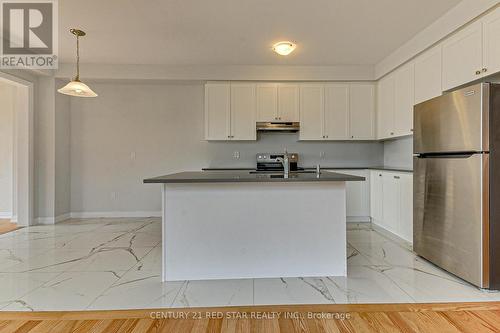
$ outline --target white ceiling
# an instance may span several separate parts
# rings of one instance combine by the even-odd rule
[[[85,63],[124,64],[209,65],[365,65],[376,64],[416,34],[460,2],[460,0],[142,0],[60,0],[59,5],[59,31],[60,61],[74,63],[75,41],[68,31],[72,27],[82,28],[88,34],[81,42],[81,60]],[[281,40],[291,40],[298,44],[297,50],[286,58],[275,55],[271,50],[272,44]]]

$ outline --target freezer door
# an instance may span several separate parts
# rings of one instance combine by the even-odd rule
[[[488,154],[475,154],[471,155],[424,158],[414,157],[414,164],[414,251],[418,254],[446,270],[476,285],[484,288],[488,288],[488,232],[489,228],[488,213],[489,190],[488,185]]]
[[[414,107],[414,153],[449,152],[489,151],[488,142],[489,84],[479,84],[452,92],[419,104]]]

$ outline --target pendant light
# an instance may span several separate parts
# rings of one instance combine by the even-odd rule
[[[73,80],[63,87],[57,90],[58,92],[64,94],[72,96],[81,97],[97,97],[98,95],[91,89],[87,85],[80,81],[79,55],[79,38],[84,36],[87,34],[83,31],[78,29],[70,29],[71,33],[76,36],[77,44],[77,54],[76,71],[76,75]]]

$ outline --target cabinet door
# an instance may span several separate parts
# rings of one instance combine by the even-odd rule
[[[389,73],[389,75],[381,79],[378,84],[377,99],[377,138],[382,139],[389,138],[394,135],[393,129],[394,125],[395,91],[395,83],[393,75]]]
[[[441,95],[442,93],[442,49],[440,44],[438,46],[431,49],[420,56],[415,61],[415,105],[420,103]]]
[[[346,192],[347,216],[356,222],[361,222],[366,221],[366,218],[370,216],[370,202],[369,204],[370,196],[370,172],[366,170],[335,170],[335,172],[356,176],[365,177],[365,181],[346,182]]]
[[[410,135],[413,131],[413,122],[414,92],[414,64],[410,63],[397,70],[394,75],[395,84],[395,88],[394,129],[395,136]]]
[[[350,84],[350,95],[349,130],[350,138],[354,140],[370,140],[375,139],[374,127],[375,107],[375,86],[372,84],[366,83]]]
[[[496,73],[500,71],[500,8],[497,8],[496,10],[484,17],[483,22],[483,53],[483,66],[484,70],[483,75],[490,75]]]
[[[413,243],[413,178],[411,174],[401,174],[400,177],[400,212],[399,223],[400,221],[399,230],[399,236],[408,241]]]
[[[278,118],[280,121],[293,122],[299,122],[299,90],[298,85],[282,84],[278,84]]]
[[[324,90],[323,86],[318,84],[319,85],[300,85],[300,92],[300,140],[323,140],[324,132],[323,124],[324,120]]]
[[[384,172],[382,177],[383,179],[383,221],[382,226],[394,234],[398,234],[399,230],[399,176],[392,173]]]
[[[373,223],[380,225],[383,223],[383,176],[380,171],[370,171],[370,215],[372,218]]]
[[[329,84],[325,86],[324,130],[325,139],[332,140],[346,140],[349,136],[349,85],[341,84]]]
[[[211,83],[205,85],[205,140],[230,140],[230,83]]]
[[[278,120],[278,101],[277,84],[273,84],[257,84],[256,88],[257,102],[257,121],[262,122],[270,122]]]
[[[481,70],[483,58],[482,53],[482,21],[477,21],[449,38],[443,44],[443,89],[448,90],[475,80],[480,78],[482,74]]]
[[[232,83],[231,86],[231,124],[230,135],[232,140],[256,140],[256,123],[255,119],[256,107],[256,93],[254,84]]]

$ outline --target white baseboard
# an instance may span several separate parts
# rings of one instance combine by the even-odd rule
[[[71,218],[119,218],[142,217],[161,217],[161,211],[117,211],[113,212],[71,212]]]
[[[55,217],[55,223],[57,223],[67,220],[71,218],[71,214],[70,213],[66,213]]]
[[[118,211],[114,212],[75,212],[63,214],[55,217],[39,217],[35,219],[36,224],[45,225],[51,225],[73,218],[130,218],[157,217],[161,217],[161,211],[139,211],[123,212]]]
[[[0,212],[0,219],[12,219],[12,212]]]
[[[64,213],[66,214],[62,214],[55,217],[40,217],[36,218],[36,224],[47,225],[55,224],[69,219],[71,218],[71,214],[69,213]]]
[[[18,222],[18,218],[17,215],[13,215],[11,218],[11,222],[13,223],[17,223]]]
[[[346,221],[348,223],[367,223],[371,222],[371,218],[368,216],[347,216]]]

